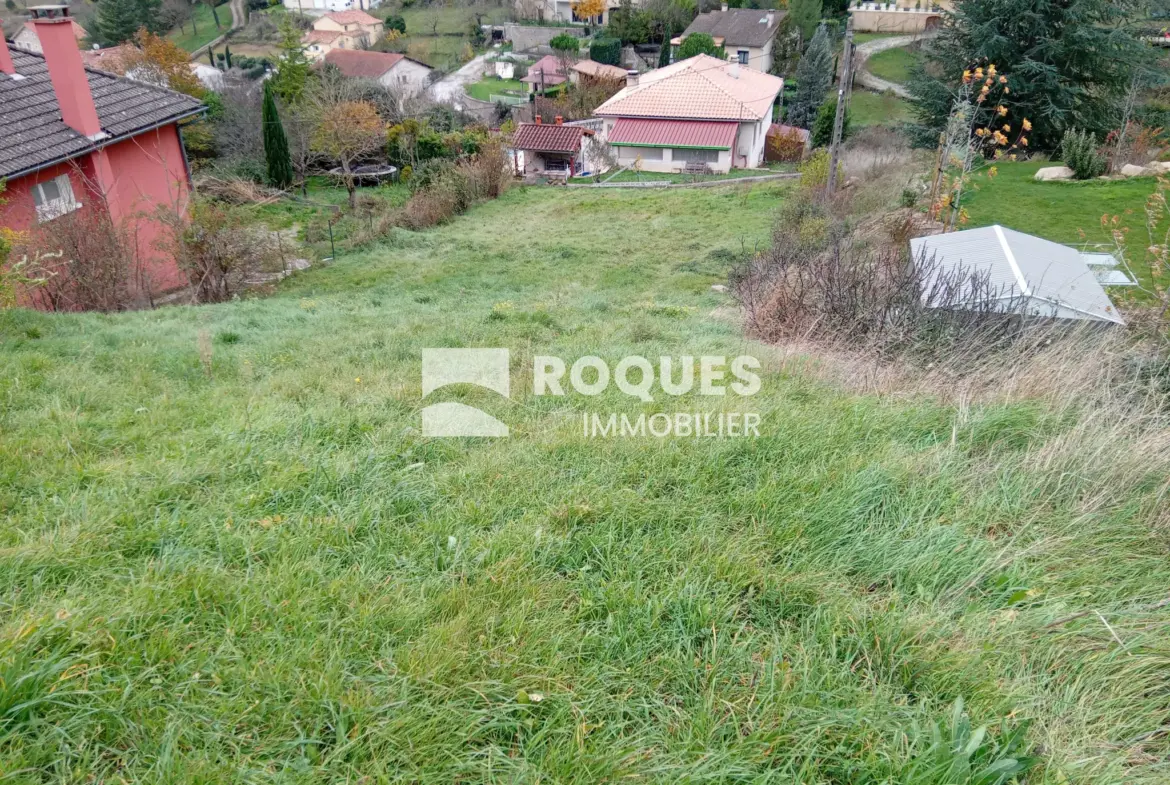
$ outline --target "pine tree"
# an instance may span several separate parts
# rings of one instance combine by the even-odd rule
[[[96,21],[97,33],[103,43],[108,46],[118,45],[130,40],[142,25],[143,21],[141,4],[136,0],[103,0],[98,6]]]
[[[832,83],[833,58],[827,28],[822,24],[817,30],[797,68],[796,75],[797,86],[796,95],[788,112],[788,124],[809,129]]]
[[[940,34],[924,47],[924,68],[918,70],[910,82],[918,122],[914,135],[920,143],[936,144],[953,106],[955,89],[960,85],[964,70],[992,63],[1008,75],[1013,116],[1030,118],[1036,128],[1030,136],[1033,148],[1056,149],[1067,129],[1076,127],[1103,134],[1115,127],[1118,103],[1135,78],[1150,69],[1154,50],[1142,44],[1126,21],[1139,5],[1141,0],[1030,0],[1025,13],[1018,0],[958,0],[954,12],[946,15]]]
[[[278,113],[271,80],[264,82],[264,90],[262,108],[263,140],[268,180],[271,185],[283,189],[290,187],[293,180],[292,163],[287,138]]]
[[[270,80],[273,92],[286,104],[292,104],[300,97],[309,75],[310,66],[304,54],[300,30],[286,18],[280,24],[281,41],[278,46],[281,54],[276,67],[276,72]]]

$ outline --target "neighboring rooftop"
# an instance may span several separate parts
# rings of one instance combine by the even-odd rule
[[[307,44],[331,42],[344,34],[342,31],[330,30],[320,31],[322,30],[310,30],[303,35],[302,42]]]
[[[953,273],[965,277],[977,275],[986,282],[986,286],[972,282],[972,297],[980,300],[989,295],[1007,311],[1021,310],[1031,315],[1121,323],[1125,323],[1078,250],[996,225],[910,240],[913,258],[937,265],[938,274]]]
[[[571,67],[571,70],[586,76],[598,79],[625,80],[627,76],[627,70],[614,66],[597,62],[592,60],[584,60],[576,63]]]
[[[323,18],[327,18],[344,25],[352,24],[371,25],[382,24],[382,21],[361,10],[348,10],[323,14]]]
[[[12,61],[21,80],[0,72],[0,177],[14,177],[95,149],[94,143],[64,123],[43,56],[11,48]],[[150,128],[200,113],[205,108],[199,101],[186,95],[87,68],[88,81],[102,129],[113,139],[128,137]]]
[[[515,131],[513,138],[513,148],[541,152],[551,152],[574,153],[580,150],[581,139],[583,135],[592,135],[592,132],[580,126],[557,125],[549,125],[533,123],[522,123]]]
[[[546,55],[529,67],[527,75],[520,80],[521,82],[547,86],[561,84],[567,81],[566,76],[562,73],[559,59],[552,55]]]
[[[763,48],[775,36],[781,21],[786,15],[786,11],[761,10],[737,8],[703,13],[696,17],[680,37],[680,40],[693,33],[705,33],[711,35],[719,45],[724,45]]]
[[[347,77],[376,79],[382,76],[401,61],[407,59],[403,54],[343,49],[333,49],[325,55],[324,61],[335,66]]]
[[[636,84],[627,86],[595,110],[595,115],[710,120],[756,121],[769,116],[777,96],[783,88],[783,79],[728,62],[703,54],[640,75]]]

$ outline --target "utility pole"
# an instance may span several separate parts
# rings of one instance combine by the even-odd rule
[[[827,186],[827,195],[831,197],[836,189],[845,114],[847,107],[847,97],[852,85],[852,63],[854,46],[853,41],[854,34],[852,16],[850,16],[846,30],[843,57],[843,65],[838,84],[838,91],[836,111],[831,148],[830,167]]]

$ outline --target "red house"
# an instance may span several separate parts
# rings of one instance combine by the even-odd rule
[[[160,204],[185,209],[190,191],[189,171],[178,122],[204,112],[204,105],[188,96],[84,67],[69,17],[33,19],[43,53],[35,54],[9,47],[0,30],[0,180],[6,180],[5,204],[0,207],[0,225],[51,240],[54,221],[77,211],[105,211],[116,226],[131,226],[137,247],[140,271],[135,285],[153,295],[187,286],[188,280],[171,256],[157,247],[162,227],[148,217]]]

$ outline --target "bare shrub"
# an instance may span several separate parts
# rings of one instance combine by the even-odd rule
[[[224,301],[266,273],[280,268],[280,254],[272,234],[262,227],[251,225],[239,208],[206,199],[196,199],[186,214],[170,209],[160,209],[158,220],[167,230],[159,245],[175,257],[191,284],[197,301],[203,303]]]
[[[511,164],[502,141],[494,138],[484,144],[475,156],[455,164],[448,162],[431,162],[416,169],[411,181],[413,194],[403,211],[403,225],[416,230],[445,223],[478,201],[497,198],[505,191],[511,180]]]

